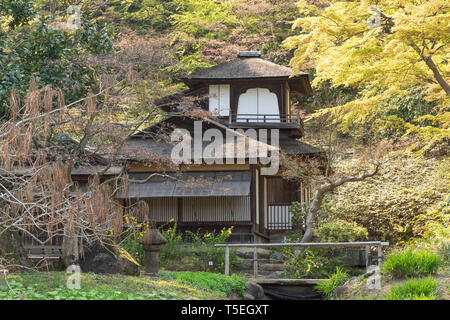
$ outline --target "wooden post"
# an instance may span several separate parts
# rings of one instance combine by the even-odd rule
[[[229,246],[226,246],[225,249],[225,275],[229,276]]]
[[[365,253],[366,269],[369,265],[369,259],[370,247],[371,246],[367,245],[365,247]]]
[[[257,247],[254,247],[254,253],[253,257],[254,261],[254,278],[257,278],[258,272],[258,260]]]
[[[382,244],[378,245],[378,264],[381,268],[382,261],[382,257],[383,253],[382,252],[382,245],[380,245]]]

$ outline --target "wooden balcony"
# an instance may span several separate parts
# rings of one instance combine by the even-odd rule
[[[279,129],[295,129],[299,130],[303,133],[303,121],[299,114],[292,114],[288,115],[284,114],[230,114],[228,127],[232,129],[243,128],[256,128]]]

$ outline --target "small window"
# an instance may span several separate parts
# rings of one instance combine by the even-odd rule
[[[209,85],[209,111],[213,113],[219,114],[221,116],[228,116],[230,108],[230,84],[218,84],[216,85]]]

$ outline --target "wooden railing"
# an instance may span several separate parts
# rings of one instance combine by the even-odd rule
[[[230,271],[230,247],[248,247],[253,248],[253,272],[255,279],[258,274],[258,255],[257,248],[289,247],[365,247],[365,255],[366,267],[370,266],[369,265],[370,249],[371,246],[376,246],[378,255],[377,256],[377,261],[378,265],[381,265],[382,257],[383,255],[382,250],[382,246],[388,246],[390,242],[372,241],[368,241],[364,242],[338,242],[316,243],[265,243],[243,244],[216,244],[215,247],[225,247],[225,275],[229,275]]]
[[[301,125],[301,119],[300,114],[246,114],[240,113],[238,114],[234,113],[230,113],[230,123],[288,123]]]

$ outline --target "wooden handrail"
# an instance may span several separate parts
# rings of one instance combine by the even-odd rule
[[[381,265],[382,257],[382,246],[388,246],[390,242],[374,241],[366,241],[364,242],[338,242],[312,243],[259,243],[247,244],[249,243],[241,244],[215,244],[215,247],[225,247],[225,275],[229,275],[230,271],[229,264],[230,261],[229,256],[230,247],[247,247],[254,248],[254,267],[253,271],[255,279],[258,273],[258,267],[257,248],[260,247],[264,248],[279,247],[322,247],[331,246],[354,247],[358,247],[365,246],[365,253],[366,267],[370,266],[369,265],[369,258],[370,246],[377,246],[378,250],[378,264]]]
[[[264,123],[268,121],[279,120],[281,121],[279,122],[297,122],[299,125],[301,121],[301,118],[299,114],[254,114],[230,113],[229,116],[230,122],[237,122],[237,120],[241,120],[245,122],[249,122],[249,120],[255,120],[260,121]]]

